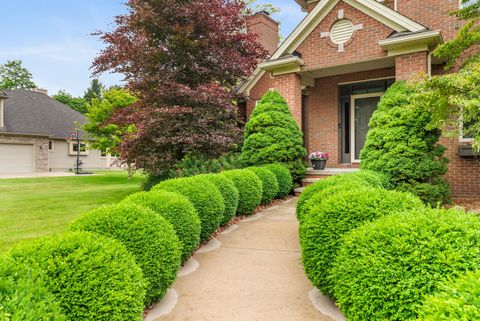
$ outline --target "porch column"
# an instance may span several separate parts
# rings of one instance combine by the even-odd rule
[[[426,74],[428,71],[428,65],[427,67],[428,59],[428,55],[427,51],[418,52],[401,55],[395,57],[396,80],[409,80],[422,73]]]
[[[288,73],[290,74],[285,74],[274,76],[275,83],[275,87],[286,100],[288,104],[291,111],[293,117],[297,122],[300,128],[302,128],[302,91],[301,76],[295,73]]]

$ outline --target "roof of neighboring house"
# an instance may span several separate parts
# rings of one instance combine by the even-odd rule
[[[6,132],[19,134],[46,135],[55,138],[60,138],[64,139],[68,136],[68,132],[76,129],[76,123],[85,124],[85,119],[84,115],[57,101],[44,93],[21,89],[14,90],[1,90],[0,94],[3,92],[6,96],[4,102],[4,127],[0,127],[0,132]]]

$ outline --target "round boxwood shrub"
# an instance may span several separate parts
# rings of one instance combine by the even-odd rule
[[[303,160],[306,156],[306,149],[304,148],[303,133],[289,111],[281,112],[286,106],[280,102],[283,98],[276,92],[269,92],[262,100],[262,104],[260,107],[263,111],[254,113],[247,123],[244,135],[244,142],[240,159],[245,166],[256,166],[278,162],[284,164],[290,171],[294,180],[299,180],[305,176],[306,172],[306,167]]]
[[[36,321],[40,320],[47,321],[62,321],[66,320],[65,316],[62,314],[59,303],[55,299],[53,295],[48,291],[39,277],[29,269],[21,265],[6,257],[1,257],[0,262],[0,320],[5,321]]]
[[[121,203],[130,203],[149,208],[169,221],[172,225],[181,244],[182,252],[182,262],[185,262],[198,247],[200,240],[201,223],[196,211],[190,201],[184,196],[180,194],[161,190],[155,191],[134,193],[127,198]]]
[[[192,204],[194,206],[201,221],[201,229],[200,240],[203,241],[207,240],[220,226],[225,211],[225,207],[222,195],[216,186],[204,177],[196,177],[181,178],[173,179],[164,181],[155,186],[152,190],[165,190],[173,192],[177,192],[187,197]]]
[[[439,287],[440,291],[436,294],[428,296],[418,312],[419,316],[418,320],[423,321],[453,321],[480,320],[480,270],[475,271],[470,271],[456,279],[452,279]]]
[[[223,175],[215,174],[204,174],[199,176],[201,176],[206,178],[216,186],[222,195],[225,207],[225,209],[220,225],[225,226],[235,217],[239,201],[239,193],[235,185],[231,179]]]
[[[276,176],[279,187],[279,190],[276,196],[278,198],[283,198],[289,194],[292,189],[293,181],[292,177],[288,168],[281,164],[276,163],[262,166],[273,172],[272,173]]]
[[[307,186],[299,196],[296,208],[297,217],[300,219],[305,211],[304,207],[309,200],[311,198],[329,187],[347,184],[351,185],[347,188],[371,187],[388,188],[390,187],[389,177],[384,174],[372,171],[362,170],[355,173],[332,176],[318,181],[311,185]]]
[[[142,269],[144,276],[149,283],[145,301],[147,305],[158,299],[162,298],[175,279],[180,266],[181,246],[172,226],[166,219],[146,207],[141,207],[131,203],[121,203],[117,205],[101,207],[81,216],[74,221],[70,228],[74,231],[84,231],[97,233],[120,241],[135,257],[137,263]]]
[[[305,271],[311,282],[325,294],[333,297],[333,285],[328,278],[332,265],[342,241],[343,235],[367,222],[372,221],[380,217],[399,211],[404,211],[423,207],[422,201],[412,194],[392,191],[376,188],[361,188],[355,189],[340,189],[328,196],[325,196],[324,201],[311,208],[306,214],[300,226],[300,239],[302,251],[302,260]]]
[[[417,309],[425,297],[438,291],[441,284],[448,278],[456,277],[466,271],[480,269],[480,221],[478,216],[453,210],[448,211],[444,210],[418,209],[408,213],[398,213],[386,216],[352,231],[344,237],[342,246],[338,253],[330,275],[335,286],[334,291],[337,301],[348,320],[411,320],[417,317]]]
[[[26,265],[37,273],[40,273],[45,285],[59,303],[62,311],[68,320],[75,321],[81,320],[104,321],[123,321],[142,320],[144,305],[146,282],[143,276],[141,268],[136,263],[133,255],[118,241],[101,235],[85,232],[67,232],[59,235],[32,240],[15,246],[9,253],[10,257],[18,263]]]
[[[252,213],[256,207],[260,205],[262,199],[263,191],[262,182],[252,171],[245,169],[240,170],[233,170],[222,172],[221,174],[232,180],[239,193],[239,201],[237,209],[237,215],[248,215]]]
[[[250,167],[246,169],[248,169],[255,173],[262,182],[262,186],[263,190],[261,204],[268,204],[275,198],[279,191],[279,187],[278,182],[275,175],[271,171],[266,168],[260,167]]]

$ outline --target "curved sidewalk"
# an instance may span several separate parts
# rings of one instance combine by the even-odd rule
[[[158,304],[147,314],[145,321],[179,320],[186,321],[255,321],[298,321],[309,320],[328,321],[341,320],[342,318],[331,318],[319,312],[314,306],[309,296],[316,297],[309,282],[305,276],[300,261],[300,253],[298,237],[298,224],[294,213],[296,198],[277,206],[267,209],[231,227],[197,252],[181,271],[178,278],[164,300]],[[328,303],[321,309],[334,317],[338,312]]]

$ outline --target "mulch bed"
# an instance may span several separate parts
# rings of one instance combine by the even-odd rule
[[[480,197],[466,197],[462,198],[455,198],[452,200],[452,204],[447,206],[447,208],[457,207],[461,207],[465,209],[467,211],[480,211]]]

